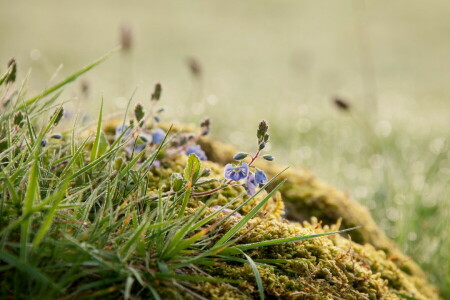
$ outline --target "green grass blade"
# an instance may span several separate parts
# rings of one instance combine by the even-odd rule
[[[285,178],[284,180],[277,185],[266,197],[262,200],[234,226],[225,234],[223,235],[221,239],[218,240],[214,246],[215,247],[219,247],[230,240],[252,217],[260,210],[282,185],[286,180]]]
[[[0,259],[27,274],[31,277],[44,284],[50,286],[55,289],[59,289],[61,288],[57,285],[45,275],[43,274],[37,269],[33,267],[29,264],[14,256],[10,254],[3,249],[3,250],[0,251]]]
[[[92,146],[91,152],[90,155],[90,160],[91,162],[98,158],[99,150],[100,139],[102,126],[103,110],[103,100],[102,98],[101,102],[99,114],[97,124],[96,134],[94,142]]]
[[[34,156],[33,163],[29,175],[28,180],[28,184],[25,196],[23,208],[23,215],[26,215],[32,210],[34,202],[39,195],[39,186],[38,157],[37,152]],[[20,250],[20,256],[23,261],[27,261],[27,246],[31,221],[31,217],[24,219],[21,225]]]
[[[59,190],[54,195],[55,199],[53,204],[49,211],[47,213],[44,220],[37,233],[32,244],[33,248],[37,248],[44,237],[49,230],[53,220],[55,214],[59,204],[64,197],[68,186],[70,181],[66,179],[62,184]]]
[[[359,227],[352,227],[354,228],[350,228],[338,231],[330,232],[301,236],[297,236],[293,237],[276,239],[260,242],[234,246],[234,248],[236,248],[240,250],[247,250],[262,247],[274,245],[279,245],[279,244],[295,242],[305,240],[307,240],[319,237],[331,235],[335,234],[339,234],[357,229]]]
[[[79,77],[104,61],[112,54],[119,49],[114,49],[102,57],[69,76],[65,79],[61,81],[49,88],[45,90],[41,93],[33,97],[17,108],[19,110],[23,109],[24,107],[32,104],[46,96],[51,94],[60,89],[69,83],[75,81]]]
[[[236,280],[223,278],[213,277],[204,277],[187,275],[183,275],[164,273],[159,273],[158,272],[157,277],[163,279],[173,279],[190,281],[199,282],[205,282],[226,283],[231,283],[238,284],[242,282],[241,280]]]
[[[242,253],[248,261],[251,267],[254,274],[255,278],[258,288],[259,295],[261,300],[264,300],[264,290],[262,280],[258,269],[255,263],[251,258],[251,257],[246,254],[243,251]]]

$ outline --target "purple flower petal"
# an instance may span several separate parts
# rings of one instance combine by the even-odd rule
[[[162,129],[158,128],[156,130],[152,132],[153,143],[156,144],[158,144],[162,142],[165,136],[165,132]]]
[[[256,183],[259,184],[265,184],[267,181],[267,177],[265,173],[261,170],[258,169],[256,172],[255,177]]]
[[[247,194],[251,196],[255,194],[255,191],[258,186],[258,185],[255,179],[255,175],[252,173],[248,176],[247,180],[246,185]]]
[[[199,145],[195,145],[190,147],[186,150],[186,153],[187,155],[194,154],[201,160],[203,161],[207,160],[206,154],[205,153],[201,148]]]

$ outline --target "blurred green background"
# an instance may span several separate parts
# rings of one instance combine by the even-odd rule
[[[446,296],[450,296],[450,244],[449,240],[450,196],[450,157],[449,153],[450,103],[450,2],[442,0],[428,1],[360,1],[356,0],[322,1],[277,1],[259,0],[237,1],[85,1],[10,1],[0,0],[0,58],[4,69],[9,57],[17,57],[21,80],[31,68],[30,93],[34,93],[107,52],[120,42],[120,28],[129,28],[133,37],[130,51],[116,54],[100,67],[89,73],[64,93],[66,99],[74,99],[67,106],[74,114],[79,110],[95,119],[102,96],[110,113],[123,111],[129,97],[136,88],[135,100],[146,103],[155,82],[162,82],[167,120],[196,123],[205,116],[213,117],[213,135],[246,151],[254,150],[256,123],[263,118],[270,122],[272,137],[272,152],[282,164],[305,167],[330,183],[347,191],[355,199],[368,207],[382,228],[410,255],[422,265]],[[336,96],[352,104],[350,111],[339,111],[331,102]],[[199,77],[192,73],[188,64],[194,58],[201,70]],[[82,84],[89,86],[88,95],[81,92]]]

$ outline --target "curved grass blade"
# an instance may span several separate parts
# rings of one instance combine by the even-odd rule
[[[295,242],[305,240],[307,240],[319,237],[342,233],[354,230],[360,227],[353,227],[351,228],[350,228],[338,231],[322,233],[302,236],[297,236],[293,237],[276,239],[253,243],[233,246],[235,247],[232,248],[236,248],[240,250],[247,250],[262,247],[287,243]]]
[[[256,282],[258,287],[259,295],[261,300],[264,300],[264,290],[261,277],[258,269],[255,263],[251,258],[251,257],[246,254],[242,251],[242,253],[245,257],[249,263],[251,267],[255,277]]]
[[[69,76],[65,79],[45,90],[41,93],[33,97],[17,108],[19,110],[23,109],[26,106],[28,106],[38,101],[44,97],[51,94],[56,91],[68,84],[68,83],[72,82],[82,75],[98,65],[107,59],[111,55],[119,49],[117,48],[111,51],[102,57]]]

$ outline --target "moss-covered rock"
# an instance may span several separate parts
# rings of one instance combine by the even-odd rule
[[[242,228],[238,234],[240,243],[253,243],[273,239],[321,233],[341,228],[360,227],[344,236],[336,235],[311,239],[300,242],[282,244],[254,249],[246,253],[254,260],[269,260],[269,263],[258,264],[258,269],[263,283],[265,295],[270,298],[291,299],[400,299],[406,296],[422,299],[439,299],[436,289],[428,283],[422,270],[409,258],[403,254],[375,223],[367,209],[350,199],[346,194],[326,185],[305,170],[288,170],[279,177],[287,180],[280,190],[255,217]],[[202,271],[221,278],[243,280],[239,286],[225,283],[203,283],[196,286],[199,294],[211,299],[249,299],[258,297],[258,290],[253,270],[249,264],[238,262],[232,264],[219,262],[213,266],[205,266]],[[204,162],[204,166],[211,169],[211,177],[220,177],[223,172],[223,165],[231,160],[236,151],[233,147],[208,138],[204,138],[199,141],[211,161]],[[157,189],[169,190],[170,175],[174,172],[181,172],[187,158],[183,156],[177,156],[169,160],[163,160],[160,168],[153,169],[149,177],[150,181],[156,183],[149,187],[149,194],[156,193]],[[208,197],[192,199],[189,211],[193,211],[208,201],[211,207],[215,205],[223,205],[245,192],[240,186],[230,186]],[[282,168],[262,162],[258,166],[272,176],[279,173]],[[244,215],[266,195],[263,193],[241,209],[240,214]],[[235,215],[222,225],[221,232],[225,232],[243,216]],[[117,122],[111,122],[103,129],[109,134],[113,133]],[[211,182],[201,188],[206,190],[217,187],[217,183]],[[231,207],[234,208],[248,198],[244,195]],[[279,263],[273,259],[287,260]]]

